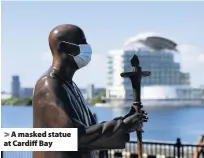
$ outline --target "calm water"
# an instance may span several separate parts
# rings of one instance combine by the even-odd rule
[[[148,113],[149,117],[149,121],[144,125],[144,129],[145,133],[143,135],[144,140],[150,140],[171,141],[175,141],[177,137],[180,137],[183,142],[196,143],[199,135],[204,134],[204,108],[200,107],[192,108],[149,108],[145,109]],[[2,127],[11,128],[11,127],[15,128],[22,127],[32,127],[32,107],[27,107],[19,106],[21,107],[16,107],[2,106]],[[106,121],[125,114],[127,111],[127,109],[113,109],[98,107],[91,107],[92,112],[96,113],[99,121]],[[132,133],[132,139],[135,139],[135,133]]]

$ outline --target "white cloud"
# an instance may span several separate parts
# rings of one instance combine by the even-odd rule
[[[191,69],[198,66],[198,64],[204,64],[204,51],[196,47],[191,45],[186,45],[186,44],[184,45],[178,45],[178,48],[177,48],[180,54],[181,65],[184,70],[185,71],[189,69]]]
[[[198,61],[203,62],[204,62],[204,53],[200,54],[198,57]]]
[[[186,45],[178,45],[178,51],[180,52],[180,56],[181,70],[187,72],[189,72],[191,77],[191,82],[193,86],[198,86],[202,84],[203,86],[204,82],[204,50],[202,50],[194,46],[185,44]]]

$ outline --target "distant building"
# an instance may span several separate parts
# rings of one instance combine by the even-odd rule
[[[204,88],[193,88],[189,86],[149,86],[147,87],[143,87],[142,90],[142,96],[140,96],[144,99],[168,99],[185,100],[189,100],[204,99]]]
[[[106,89],[104,88],[95,88],[95,86],[93,84],[89,84],[91,85],[88,85],[86,89],[82,88],[80,88],[81,91],[83,96],[84,96],[85,99],[91,99],[96,96],[102,93],[106,93]]]
[[[95,91],[94,86],[95,85],[92,84],[88,85],[88,86],[86,90],[86,93],[87,97],[86,95],[87,99],[92,99],[94,96],[95,95],[94,92]]]
[[[34,88],[21,88],[20,91],[20,97],[23,98],[30,97],[34,94],[33,93]]]
[[[21,97],[20,96],[20,85],[19,76],[12,76],[11,91],[11,96],[17,98]]]
[[[102,93],[106,94],[104,93],[106,93],[106,88],[95,88],[94,92],[94,96],[98,95]]]

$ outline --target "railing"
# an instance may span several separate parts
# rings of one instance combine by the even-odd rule
[[[177,143],[173,143],[153,142],[143,142],[143,157],[146,158],[159,158],[157,157],[164,158],[204,158],[204,145],[202,145],[182,144],[179,138],[178,138],[176,142]],[[128,144],[127,142],[126,148],[122,150],[110,150],[106,152],[99,152],[98,154],[98,158],[137,158],[137,149],[136,142],[132,141],[131,140]],[[32,152],[2,152],[2,158],[32,158]]]
[[[204,158],[204,145],[198,145],[186,144],[182,144],[179,138],[178,138],[176,142],[177,143],[173,143],[153,142],[143,142],[143,157],[146,158],[155,158],[159,157],[164,158]],[[136,158],[137,156],[137,151],[136,142],[131,142],[133,141],[129,142],[124,150],[112,150],[108,151],[108,158],[120,157],[121,158]]]

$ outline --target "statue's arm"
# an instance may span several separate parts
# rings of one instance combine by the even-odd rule
[[[88,128],[81,129],[81,132],[83,129],[83,133],[82,131],[79,138],[79,147],[82,149],[89,150],[96,149],[94,150],[101,149],[123,149],[125,148],[125,144],[129,141],[129,133],[127,133],[126,127],[122,120],[120,119],[116,120],[114,120],[108,121],[104,123],[99,124],[87,127]]]
[[[68,116],[64,109],[65,105],[65,97],[62,90],[57,82],[53,79],[47,79],[46,84],[36,96],[34,94],[34,117],[39,117],[36,119],[40,120],[41,124],[45,127],[52,128],[69,128],[78,127],[78,132],[79,150],[86,150],[109,149],[121,149],[125,148],[125,144],[129,141],[129,133],[128,133],[125,125],[121,119],[113,120],[103,123],[87,127],[82,124],[76,120]],[[36,123],[34,126],[39,128]]]

